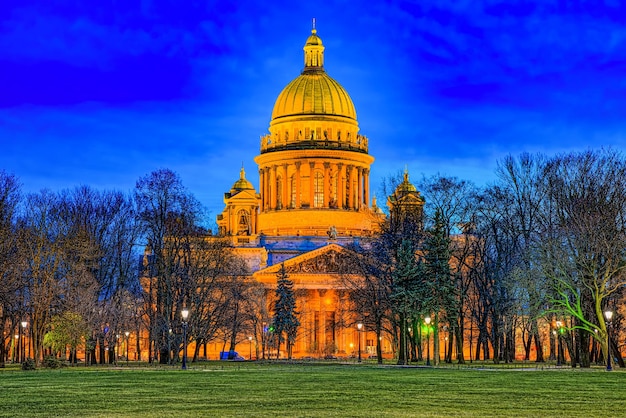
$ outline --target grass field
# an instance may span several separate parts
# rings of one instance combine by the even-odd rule
[[[626,416],[626,373],[619,370],[608,373],[599,368],[585,370],[566,368],[556,370],[514,369],[400,368],[391,366],[326,364],[242,363],[211,362],[190,365],[188,370],[164,367],[73,367],[56,370],[39,370],[27,372],[9,368],[0,370],[0,417],[185,417],[200,416],[223,417],[379,417],[434,416],[497,417],[506,416],[545,417],[603,417]]]

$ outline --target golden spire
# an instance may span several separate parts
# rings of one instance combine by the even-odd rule
[[[305,66],[303,72],[316,71],[323,71],[323,59],[324,47],[321,40],[317,35],[316,24],[315,18],[313,17],[311,34],[308,38],[304,47],[304,52]]]

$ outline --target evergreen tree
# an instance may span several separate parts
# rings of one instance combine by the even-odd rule
[[[293,282],[290,280],[283,263],[277,275],[276,299],[274,303],[274,315],[273,324],[277,345],[277,359],[279,356],[280,346],[283,340],[284,334],[286,334],[286,347],[289,359],[291,359],[292,353],[292,349],[300,322],[297,317],[295,294],[293,288]]]
[[[439,363],[439,357],[438,330],[440,319],[439,315],[444,313],[446,322],[450,323],[454,323],[457,303],[455,283],[451,274],[450,265],[450,239],[447,232],[442,214],[440,210],[436,210],[434,218],[434,226],[428,231],[424,246],[424,261],[425,265],[424,271],[425,277],[430,286],[428,301],[427,299],[428,307],[433,311],[434,361],[435,365]]]
[[[412,318],[417,316],[421,310],[422,302],[424,298],[424,287],[421,279],[423,276],[422,272],[423,268],[417,257],[412,241],[407,239],[403,241],[397,253],[396,264],[393,274],[393,282],[391,298],[398,313],[398,317],[400,336],[398,356],[398,364],[408,364],[408,354],[407,328]]]

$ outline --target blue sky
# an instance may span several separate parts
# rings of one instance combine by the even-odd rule
[[[137,178],[159,168],[172,168],[214,217],[222,209],[222,196],[237,179],[242,162],[249,178],[258,188],[258,174],[253,159],[259,152],[259,136],[267,132],[274,101],[284,86],[301,72],[304,46],[314,16],[325,47],[325,66],[328,73],[346,88],[354,101],[362,134],[369,136],[370,152],[376,159],[372,167],[372,193],[377,195],[380,181],[408,167],[413,179],[440,173],[484,184],[494,180],[495,163],[505,155],[526,152],[556,153],[602,147],[626,148],[626,5],[620,1],[333,1],[299,2],[217,1],[7,1],[0,10],[0,168],[19,176],[25,191],[62,190],[84,184],[100,189],[133,190]]]

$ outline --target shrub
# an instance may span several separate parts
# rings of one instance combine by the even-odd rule
[[[44,366],[47,368],[53,369],[57,369],[62,367],[62,363],[60,359],[59,359],[54,356],[46,356],[44,360]]]
[[[21,365],[22,370],[35,370],[36,368],[36,364],[33,358],[27,358]]]

